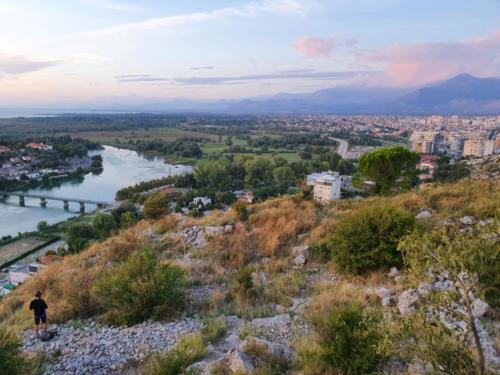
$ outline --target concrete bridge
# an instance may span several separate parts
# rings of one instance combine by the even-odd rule
[[[68,211],[69,207],[69,203],[71,202],[79,204],[80,209],[80,213],[84,214],[85,210],[85,204],[90,204],[95,205],[99,208],[101,208],[112,205],[108,202],[83,199],[61,197],[49,196],[38,194],[31,194],[19,192],[8,192],[0,191],[0,201],[4,201],[10,196],[15,196],[19,198],[19,206],[24,207],[25,205],[25,198],[29,198],[40,199],[40,207],[46,207],[48,201],[50,200],[63,202],[63,208]]]

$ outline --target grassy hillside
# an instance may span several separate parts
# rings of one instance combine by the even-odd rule
[[[214,327],[213,318],[235,316],[245,322],[239,332],[240,339],[265,336],[249,326],[251,319],[289,314],[293,319],[285,344],[296,353],[285,365],[255,346],[245,352],[258,374],[274,374],[298,371],[308,374],[361,373],[381,372],[391,360],[401,364],[401,373],[409,374],[413,363],[426,363],[438,367],[450,359],[465,358],[475,365],[477,358],[474,350],[448,331],[431,330],[423,332],[414,329],[426,318],[418,313],[406,321],[393,304],[381,305],[380,287],[392,290],[390,298],[396,299],[408,289],[422,286],[397,249],[405,236],[412,234],[418,241],[447,223],[457,223],[464,216],[472,216],[477,224],[456,231],[456,235],[490,236],[487,245],[498,253],[498,239],[490,240],[499,231],[500,203],[500,186],[498,182],[469,181],[425,187],[420,190],[391,197],[375,197],[364,200],[345,200],[323,207],[295,197],[273,199],[248,207],[246,216],[232,210],[197,219],[185,219],[172,215],[153,222],[144,221],[78,254],[65,257],[28,281],[0,302],[0,323],[18,332],[30,328],[32,320],[28,305],[36,290],[43,290],[48,304],[51,324],[94,317],[102,324],[134,324],[149,318],[172,321],[188,316],[198,317],[218,335],[227,338],[226,327]],[[493,264],[488,271],[490,278],[479,272],[482,298],[484,290],[490,288],[490,303],[495,310],[498,281]],[[137,372],[161,373],[164,363],[173,361],[171,353],[169,359],[150,357],[156,363],[137,364]],[[349,233],[356,237],[365,236],[374,242],[358,257],[350,247],[354,242]],[[341,267],[342,262],[355,262],[375,258],[367,269]],[[231,362],[227,358],[216,363],[219,373],[237,373],[226,368]],[[386,274],[393,265],[404,271],[399,278]],[[120,303],[140,312],[133,316],[120,310]],[[436,336],[448,341],[448,347],[435,347]],[[423,210],[431,212],[425,219],[413,219]],[[404,351],[404,339],[412,339],[412,348]],[[351,347],[338,347],[343,340],[353,343]],[[372,216],[385,223],[373,226]],[[346,361],[342,354],[355,357],[356,361]],[[400,227],[400,217],[407,218],[405,226]],[[174,289],[164,290],[165,284],[176,285]],[[191,362],[200,361],[206,354],[195,357]],[[346,320],[354,325],[345,329]],[[386,257],[392,251],[395,258]],[[495,323],[483,323],[493,328]],[[492,313],[493,321],[499,316]]]

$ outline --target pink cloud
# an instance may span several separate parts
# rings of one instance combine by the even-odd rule
[[[397,45],[361,53],[360,60],[361,64],[376,65],[382,65],[385,71],[384,79],[395,85],[415,85],[445,79],[461,73],[468,73],[480,75],[500,75],[500,29],[492,34],[483,37],[454,42],[436,43],[425,43],[406,45]]]
[[[329,57],[337,45],[338,43],[337,39],[333,37],[322,38],[314,37],[300,37],[294,44],[294,48],[300,53],[310,58]]]

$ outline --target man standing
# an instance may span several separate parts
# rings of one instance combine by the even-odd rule
[[[48,307],[46,303],[42,298],[42,292],[38,291],[35,295],[36,298],[31,301],[29,309],[34,311],[35,329],[37,339],[39,336],[39,325],[41,321],[42,327],[45,333],[47,332],[46,315],[46,310]]]

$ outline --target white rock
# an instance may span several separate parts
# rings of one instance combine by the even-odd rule
[[[209,226],[205,227],[205,232],[207,236],[212,237],[218,236],[224,234],[225,232],[225,227],[221,226]]]
[[[424,282],[423,282],[418,285],[418,292],[420,295],[425,297],[429,295],[434,289],[432,285],[428,283]]]
[[[399,275],[400,275],[400,271],[395,267],[391,267],[390,272],[388,274],[389,277],[393,278]]]
[[[472,305],[472,313],[475,318],[480,318],[487,314],[490,309],[490,306],[485,302],[478,298],[479,299],[474,300],[473,304]]]
[[[297,256],[302,255],[307,256],[309,248],[309,246],[305,245],[299,245],[301,246],[296,246],[291,249],[292,254],[293,256]]]
[[[306,263],[306,257],[303,255],[299,255],[293,259],[293,262],[295,266],[300,267],[304,266]]]
[[[290,324],[291,324],[291,318],[289,314],[282,314],[273,317],[265,318],[257,318],[252,320],[250,324],[257,329],[261,328],[268,329],[280,329]]]
[[[279,357],[283,358],[290,362],[294,359],[294,354],[292,350],[287,346],[282,344],[276,343],[263,339],[252,337],[248,337],[240,343],[239,349],[243,352],[245,352],[249,345],[257,345],[260,347],[264,347],[268,354]]]
[[[475,223],[475,219],[471,216],[465,216],[461,218],[460,217],[459,221],[461,224],[466,225],[471,225]]]
[[[227,356],[227,360],[228,366],[231,371],[235,373],[241,373],[245,374],[250,373],[254,371],[254,367],[251,362],[247,355],[236,349],[229,351]]]
[[[420,212],[415,216],[416,218],[417,219],[426,219],[432,217],[432,213],[428,210],[424,210]]]
[[[420,296],[414,289],[410,289],[401,293],[399,297],[397,307],[401,315],[405,316],[412,315],[416,311],[416,307],[420,301]]]

